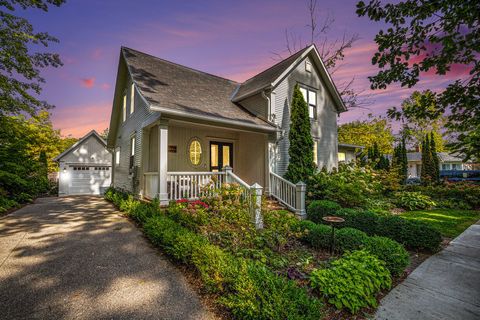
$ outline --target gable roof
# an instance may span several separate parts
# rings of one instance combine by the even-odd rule
[[[296,53],[272,66],[249,79],[243,82],[235,95],[234,100],[238,101],[251,95],[257,93],[271,85],[275,80],[297,60],[303,53],[309,49],[309,46]]]
[[[171,111],[182,112],[191,115],[206,116],[214,119],[226,119],[261,126],[274,126],[257,117],[236,103],[232,102],[231,98],[239,85],[239,83],[177,64],[162,59],[128,48],[122,47],[122,52],[130,74],[139,91],[152,108],[164,108],[164,113]]]
[[[321,77],[327,89],[330,93],[335,103],[336,107],[339,112],[348,111],[336,87],[321,58],[315,45],[312,44],[269,68],[242,83],[233,100],[234,101],[239,101],[269,88],[274,88],[310,54],[318,68]]]
[[[107,149],[107,144],[105,140],[94,130],[92,130],[83,137],[80,139],[70,147],[60,154],[53,159],[53,161],[58,161],[70,152],[76,148],[80,145],[90,137],[92,136],[96,137]]]

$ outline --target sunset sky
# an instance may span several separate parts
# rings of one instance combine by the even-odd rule
[[[119,1],[108,1],[72,0],[58,8],[53,8],[47,13],[36,10],[18,11],[17,13],[29,19],[37,31],[46,31],[58,38],[60,43],[50,46],[49,50],[60,54],[64,64],[62,68],[45,70],[43,74],[46,80],[41,97],[57,107],[51,111],[55,129],[60,129],[63,135],[81,136],[92,129],[100,131],[108,127],[120,47],[127,46],[184,65],[238,81],[243,81],[277,62],[274,52],[280,53],[286,58],[284,29],[308,39],[308,31],[306,27],[308,19],[306,0],[238,1],[223,0],[205,1]],[[335,82],[343,82],[355,77],[355,88],[370,97],[371,103],[367,109],[355,109],[342,114],[339,119],[340,123],[366,118],[367,114],[382,115],[390,106],[398,106],[413,90],[393,86],[381,91],[370,91],[367,76],[376,74],[376,67],[371,65],[371,58],[376,48],[373,37],[385,25],[355,16],[355,1],[331,1],[319,0],[319,17],[325,17],[328,13],[336,19],[328,35],[331,40],[356,33],[361,37],[347,53],[341,68],[332,75]],[[461,69],[442,77],[431,74],[424,75],[415,89],[440,89],[460,75]]]

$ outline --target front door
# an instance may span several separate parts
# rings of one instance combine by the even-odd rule
[[[210,170],[214,172],[218,172],[225,166],[233,167],[233,143],[219,142],[215,142],[211,141],[210,144]]]

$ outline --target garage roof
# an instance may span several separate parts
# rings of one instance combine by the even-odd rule
[[[92,130],[74,144],[69,148],[63,152],[53,159],[54,161],[58,161],[70,152],[76,148],[89,138],[89,137],[93,135],[95,137],[107,148],[107,145],[105,140],[94,130]]]

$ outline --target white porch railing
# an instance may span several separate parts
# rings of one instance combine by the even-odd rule
[[[167,172],[167,187],[169,200],[190,199],[196,199],[209,193],[207,186],[211,185],[214,188],[219,188],[225,181],[225,177],[226,173],[222,171],[223,172]]]
[[[263,188],[256,183],[250,186],[240,178],[232,172],[232,168],[226,167],[220,172],[167,172],[167,182],[168,200],[173,200],[186,199],[193,200],[209,194],[214,189],[219,188],[225,183],[236,183],[240,185],[242,189],[242,199],[248,203],[255,224],[257,228],[263,228],[263,220],[261,214],[261,200]],[[159,176],[157,172],[149,172],[144,174],[145,180],[145,190],[144,194],[146,198],[153,199],[158,196],[159,184]]]
[[[270,172],[269,177],[269,191],[271,196],[277,199],[280,203],[284,204],[287,208],[295,212],[297,215],[302,216],[306,215],[305,206],[305,201],[306,185],[302,182],[295,184],[272,172]]]

